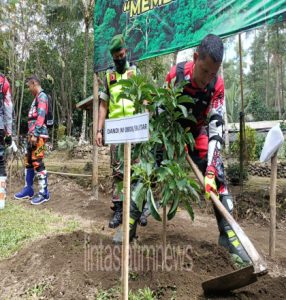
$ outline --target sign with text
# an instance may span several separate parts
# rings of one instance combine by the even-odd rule
[[[105,142],[107,144],[133,143],[143,142],[149,140],[149,113],[142,113],[144,114],[139,114],[128,117],[112,119],[105,120],[105,132],[104,130]]]

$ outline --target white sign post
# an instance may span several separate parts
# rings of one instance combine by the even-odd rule
[[[279,125],[278,124],[271,128],[271,129],[268,133],[261,153],[260,160],[261,162],[265,162],[271,159],[271,177],[270,182],[271,180],[270,191],[270,225],[269,246],[269,253],[270,257],[274,257],[275,253],[276,233],[276,193],[277,171],[277,153],[284,141],[284,137]]]
[[[128,117],[123,118],[109,119],[105,121],[105,128],[104,135],[106,144],[132,143],[147,141],[149,138],[149,113],[142,113],[144,114],[139,114]]]
[[[131,156],[131,143],[135,143],[147,141],[149,138],[149,113],[145,113],[123,118],[111,119],[105,120],[105,128],[104,135],[106,144],[117,144],[124,143],[124,175],[123,190],[124,194],[123,213],[123,232],[122,255],[122,300],[128,300],[128,284],[129,262],[129,226],[130,204],[130,190]]]

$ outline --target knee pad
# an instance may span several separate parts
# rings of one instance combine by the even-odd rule
[[[233,199],[231,195],[229,194],[223,194],[225,195],[220,195],[220,200],[225,208],[226,208],[229,213],[232,213],[233,211]]]

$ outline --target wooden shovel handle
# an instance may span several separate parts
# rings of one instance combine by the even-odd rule
[[[253,263],[256,274],[265,274],[267,271],[267,267],[265,262],[257,251],[252,243],[246,235],[242,229],[223,205],[214,192],[210,192],[211,199],[214,205],[229,224],[235,233],[243,247],[247,253]],[[197,178],[199,182],[204,190],[204,178],[202,174],[196,165],[192,160],[188,153],[186,154],[186,158]]]

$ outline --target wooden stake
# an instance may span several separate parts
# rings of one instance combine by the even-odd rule
[[[277,174],[277,152],[275,152],[271,159],[271,176],[270,197],[270,226],[269,247],[269,254],[272,259],[275,255],[276,232],[276,194]]]
[[[165,270],[166,262],[166,235],[167,229],[166,231],[167,221],[167,210],[165,205],[163,208],[163,228],[162,237],[163,249],[162,258],[163,270]]]
[[[131,163],[131,144],[127,142],[124,146],[124,180],[123,185],[124,191],[123,214],[123,234],[122,257],[122,300],[128,300],[128,288],[129,266],[129,228],[130,206],[130,185]]]
[[[98,199],[98,148],[96,144],[96,139],[98,120],[98,109],[99,105],[98,100],[98,80],[97,75],[98,74],[94,73],[93,92],[93,162],[92,183],[92,190],[97,201]]]
[[[52,171],[47,170],[47,171],[49,174],[53,174],[67,176],[83,177],[92,177],[92,175],[88,174],[83,174],[71,173],[67,173]]]
[[[245,144],[245,129],[244,110],[244,104],[243,85],[243,75],[242,56],[242,51],[241,34],[239,34],[239,47],[240,67],[240,78],[241,98],[241,103],[240,122],[240,185],[241,191],[242,193],[243,185],[243,178],[244,164]]]

